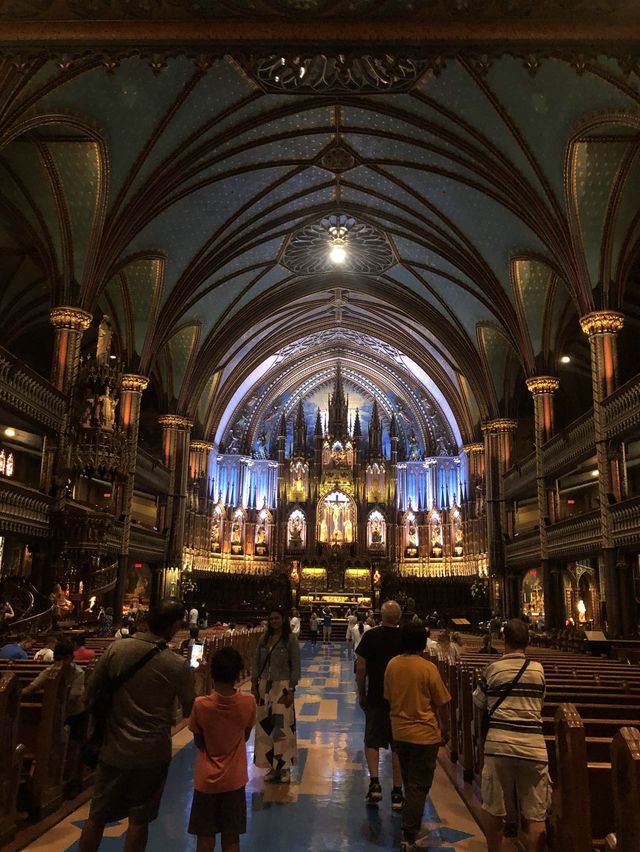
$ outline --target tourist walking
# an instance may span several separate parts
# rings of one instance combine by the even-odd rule
[[[389,705],[384,696],[384,676],[388,662],[402,651],[402,641],[398,626],[401,616],[401,609],[398,603],[391,600],[384,603],[381,609],[381,625],[370,629],[363,634],[356,650],[356,678],[360,705],[365,714],[365,755],[370,776],[369,788],[366,797],[367,804],[376,805],[382,798],[382,789],[379,778],[379,750],[392,747],[392,736],[389,712]],[[392,749],[393,788],[391,794],[392,809],[401,810],[403,801],[401,773],[397,754]]]
[[[442,680],[436,666],[422,656],[427,643],[427,631],[420,623],[410,622],[401,627],[402,654],[391,659],[387,666],[384,677],[384,695],[390,706],[390,716],[394,748],[400,763],[405,797],[402,809],[403,852],[413,852],[418,849],[415,843],[421,824],[426,798],[432,785],[439,747],[448,741],[450,723],[446,705],[450,702],[451,697]]]
[[[197,852],[214,852],[216,835],[220,833],[223,852],[240,852],[239,837],[246,832],[246,809],[245,786],[248,781],[247,757],[245,744],[256,721],[256,703],[253,696],[240,692],[235,688],[244,668],[243,658],[234,648],[227,646],[216,652],[211,661],[213,691],[208,695],[196,698],[189,723],[198,752],[195,768],[194,789],[188,832],[197,836]]]
[[[323,621],[323,642],[326,643],[331,641],[332,622],[333,618],[332,612],[329,607],[325,606],[322,611]]]
[[[267,629],[258,643],[252,670],[252,692],[257,704],[257,714],[254,759],[255,765],[268,770],[264,781],[290,783],[290,768],[296,763],[297,751],[294,697],[297,684],[300,678],[300,647],[298,639],[292,635],[288,618],[282,608],[270,611]]]
[[[110,701],[103,743],[100,751],[89,815],[80,838],[80,852],[93,852],[99,848],[106,823],[129,818],[125,849],[129,852],[142,852],[146,847],[149,825],[157,816],[172,754],[171,729],[175,700],[179,700],[184,718],[189,717],[194,699],[193,677],[187,661],[168,648],[167,644],[182,626],[183,606],[174,599],[164,599],[148,615],[149,632],[139,632],[132,638],[114,642],[99,659],[88,687],[87,706],[96,701]],[[114,681],[121,683],[113,690]]]
[[[489,727],[484,746],[484,760],[481,783],[483,819],[489,852],[501,852],[506,805],[515,790],[521,816],[526,820],[529,848],[534,852],[541,852],[546,849],[545,822],[551,796],[551,788],[548,770],[548,756],[542,729],[542,712],[545,690],[544,670],[539,662],[525,659],[525,650],[529,641],[528,625],[517,618],[507,622],[504,630],[505,652],[502,657],[488,665],[480,684],[474,693],[473,700],[480,710],[488,712]]]
[[[316,612],[312,611],[310,618],[309,624],[311,645],[315,647],[317,643],[319,624],[319,619]]]
[[[292,635],[299,639],[300,632],[301,626],[301,622],[300,617],[298,611],[294,608],[291,612],[290,623],[291,631]]]

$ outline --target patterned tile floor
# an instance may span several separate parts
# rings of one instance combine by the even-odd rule
[[[400,818],[390,810],[391,767],[388,753],[383,756],[380,774],[385,797],[378,808],[367,808],[363,803],[368,781],[363,759],[364,718],[357,704],[352,660],[347,660],[344,642],[310,648],[308,643],[302,648],[303,676],[296,698],[299,758],[290,786],[263,784],[263,771],[251,766],[248,790],[248,830],[241,843],[242,849],[266,852],[369,852],[400,848]],[[195,750],[189,732],[185,730],[174,737],[174,756],[158,820],[150,827],[149,852],[195,850],[195,839],[186,834],[191,798]],[[426,834],[420,845],[427,852],[485,852],[483,836],[443,770],[439,766],[425,811],[423,824]],[[41,852],[76,852],[78,836],[89,809],[87,803],[26,849]],[[126,822],[108,826],[101,849],[110,852],[123,849]],[[249,755],[252,760],[252,746],[249,742]]]

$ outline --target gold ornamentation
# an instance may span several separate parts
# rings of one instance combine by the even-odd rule
[[[484,444],[480,442],[468,444],[462,446],[462,451],[471,455],[484,453]]]
[[[618,312],[607,310],[603,310],[590,313],[580,318],[580,324],[583,332],[590,336],[596,334],[613,334],[622,330],[624,323],[624,315]]]
[[[50,310],[50,321],[55,328],[66,328],[81,331],[85,331],[89,326],[92,320],[92,315],[78,308],[66,306],[55,307]]]
[[[187,418],[176,414],[167,414],[159,416],[158,423],[164,428],[170,429],[189,430],[193,427],[193,422]]]
[[[149,379],[144,376],[136,374],[123,374],[122,378],[121,387],[123,392],[135,392],[142,393],[148,385]]]
[[[486,421],[482,424],[482,431],[490,433],[506,433],[515,431],[517,429],[518,421],[510,418],[497,418],[497,419]]]
[[[552,376],[537,376],[526,379],[526,385],[529,391],[533,394],[550,394],[555,392],[559,387],[559,379]]]
[[[197,451],[213,451],[214,447],[213,443],[207,441],[201,440],[192,440],[190,443],[190,449]]]

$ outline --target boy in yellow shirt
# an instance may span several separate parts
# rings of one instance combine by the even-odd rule
[[[402,852],[411,852],[418,849],[415,842],[420,827],[426,799],[433,780],[438,750],[449,738],[449,720],[445,708],[451,698],[434,664],[426,660],[422,655],[426,646],[427,632],[421,623],[408,623],[401,628],[403,653],[388,662],[384,678],[384,696],[390,705],[390,717],[395,750],[399,757],[405,796],[402,812],[403,841],[401,847]]]

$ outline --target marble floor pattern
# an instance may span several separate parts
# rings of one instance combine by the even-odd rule
[[[264,771],[252,767],[252,740],[249,744],[250,778],[247,790],[248,814],[247,834],[241,840],[242,849],[266,852],[370,852],[400,848],[400,816],[390,811],[391,768],[389,754],[384,754],[380,774],[385,796],[378,808],[365,807],[364,798],[368,782],[363,753],[364,718],[357,704],[352,660],[347,659],[346,644],[337,642],[312,648],[307,642],[302,649],[303,677],[296,695],[298,734],[298,765],[293,773],[291,786],[263,784]],[[484,837],[440,765],[438,769],[423,818],[424,837],[419,844],[426,852],[485,852]],[[148,850],[195,850],[195,839],[186,833],[192,790],[192,779],[195,750],[190,733],[186,729],[174,736],[174,756],[158,819],[151,825]],[[36,852],[76,852],[82,826],[88,812],[88,802],[26,849]],[[101,849],[107,852],[123,850],[126,822],[108,825]]]

